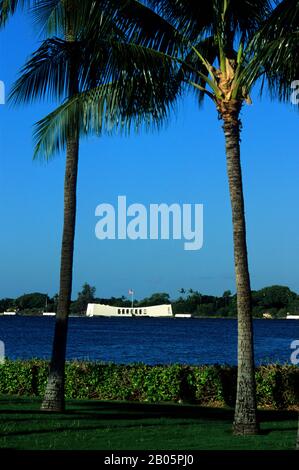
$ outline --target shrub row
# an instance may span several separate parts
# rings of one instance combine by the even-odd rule
[[[210,366],[159,365],[155,366],[150,366],[142,364],[122,365],[74,361],[66,363],[66,398],[113,400],[124,400],[158,402],[167,401],[177,402],[181,401],[197,403],[203,405],[214,403],[233,406],[235,400],[237,371],[236,367],[214,365]],[[299,405],[299,368],[295,366],[275,364],[256,368],[257,398],[259,406],[269,406],[280,409]],[[0,394],[31,396],[41,397],[44,393],[48,371],[48,362],[39,360],[21,361],[6,360],[4,364],[0,365]]]

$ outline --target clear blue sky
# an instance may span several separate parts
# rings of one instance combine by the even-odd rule
[[[74,269],[74,298],[85,281],[97,287],[97,296],[127,295],[129,288],[133,288],[138,299],[158,291],[166,291],[176,298],[181,287],[197,289],[202,292],[221,295],[227,289],[235,291],[233,259],[231,218],[222,129],[213,105],[207,102],[200,111],[192,95],[181,101],[167,128],[158,133],[127,137],[92,138],[82,143],[81,149],[78,188],[78,209]],[[60,249],[63,207],[64,154],[59,156],[48,164],[33,163],[32,126],[52,108],[50,104],[38,104],[16,109],[0,105],[0,221],[0,297],[14,297],[37,290],[52,295],[58,291]],[[298,138],[299,116],[291,106],[271,102],[266,96],[261,100],[254,96],[254,105],[243,109],[242,155],[248,236],[249,257],[252,286],[255,290],[271,284],[286,285],[299,292],[298,259],[299,237],[298,207],[299,195],[299,143]],[[126,195],[129,203],[139,202],[147,206],[151,203],[204,203],[204,247],[199,251],[183,251],[183,241],[98,241],[94,233],[96,219],[94,213],[97,205],[105,202],[115,204],[118,195]],[[4,80],[8,91],[25,59],[38,45],[37,36],[27,16],[17,15],[0,35],[0,80]]]

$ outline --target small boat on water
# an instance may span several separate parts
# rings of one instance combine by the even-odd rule
[[[293,320],[299,320],[299,315],[295,315],[287,313],[286,319]]]

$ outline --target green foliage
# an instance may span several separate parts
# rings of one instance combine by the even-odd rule
[[[141,306],[161,305],[170,303],[170,297],[168,293],[162,293],[155,293],[153,294],[149,297],[142,300],[139,304]]]
[[[268,89],[272,97],[277,97],[281,100],[289,103],[292,94],[294,90],[289,84],[298,77],[298,33],[299,5],[296,0],[282,0],[264,24],[264,26],[256,36],[253,44],[257,52],[258,52],[252,65],[252,74],[254,74],[256,68],[263,68],[268,80]]]
[[[2,299],[0,299],[0,312],[8,311],[10,310],[14,310],[15,308],[15,303],[14,299],[6,298]]]
[[[41,376],[42,370],[47,371],[47,363],[40,361],[22,361],[18,360],[16,361],[5,361],[5,363],[0,366],[0,391],[4,394],[12,394],[28,396],[39,396],[40,387],[38,386]]]
[[[272,404],[273,400],[273,391],[275,387],[275,380],[276,372],[275,368],[271,369],[265,369],[265,367],[261,367],[256,375],[257,399],[262,405]]]
[[[66,364],[66,399],[76,399],[123,400],[145,402],[192,402],[202,405],[209,405],[216,404],[233,406],[235,401],[237,372],[236,367],[213,365],[206,366],[164,365],[151,366],[142,364],[124,365],[73,361]],[[257,397],[259,406],[281,409],[298,406],[299,400],[299,371],[297,366],[281,365],[276,365],[263,366],[256,369]],[[47,383],[48,363],[40,360],[20,361],[7,360],[0,368],[0,394],[11,395],[42,397]]]
[[[177,300],[171,300],[168,293],[155,293],[148,297],[140,300],[135,299],[134,303],[136,307],[143,307],[151,305],[168,304],[172,304],[174,314],[189,313],[198,317],[233,317],[237,316],[237,297],[229,291],[225,291],[221,297],[202,294],[198,291],[191,289],[187,289],[181,288],[179,291],[181,295]],[[288,312],[294,314],[299,312],[299,296],[287,287],[283,286],[270,286],[257,291],[252,292],[253,315],[258,318],[262,318],[264,313],[270,313],[273,318],[285,318]],[[48,298],[45,294],[33,293],[24,295],[16,299],[0,299],[0,312],[6,311],[10,308],[18,308],[21,314],[40,314],[45,307],[46,297],[47,297],[47,311],[56,312],[58,296],[57,295],[52,298]],[[95,288],[86,283],[82,287],[82,291],[78,293],[77,299],[71,303],[71,313],[77,315],[85,315],[88,303],[99,303],[112,306],[127,307],[131,307],[131,300],[125,297],[95,298]]]
[[[177,365],[167,366],[169,367],[162,366],[148,367],[146,373],[140,376],[140,383],[142,383],[142,389],[145,400],[153,402],[158,401],[178,401],[180,398],[180,371],[181,367]]]
[[[193,383],[195,391],[195,400],[202,404],[206,404],[215,401],[223,401],[223,393],[221,379],[218,366],[201,366],[192,370],[193,374]]]
[[[162,22],[169,31],[168,40],[176,37],[167,23],[139,2],[124,2],[121,8],[118,2],[111,0],[103,2],[72,0],[72,8],[67,7],[68,2],[53,0],[39,0],[35,9],[36,20],[41,26],[46,38],[21,69],[21,74],[11,90],[10,99],[14,104],[29,103],[37,99],[53,99],[61,104],[36,124],[34,134],[35,146],[34,157],[48,160],[65,148],[68,138],[74,134],[74,128],[78,130],[79,136],[100,135],[105,132],[124,131],[158,128],[164,123],[177,99],[181,86],[175,75],[177,69],[171,59],[158,53],[154,53],[153,47],[157,44],[163,51],[168,50],[168,41],[165,45],[165,28],[160,32]],[[0,27],[3,9],[0,1]],[[142,16],[147,15],[143,20],[138,14],[138,10],[143,11]],[[153,21],[151,27],[147,28],[149,19]],[[9,13],[13,14],[15,10],[10,8]],[[67,34],[71,29],[71,35]]]
[[[86,311],[88,303],[93,303],[95,300],[95,296],[96,288],[91,286],[87,283],[85,283],[82,287],[82,291],[78,293],[78,297],[76,301],[72,303],[71,308],[71,313],[82,314],[86,315]]]
[[[66,376],[67,378],[65,386],[65,391],[66,397],[71,398],[93,398],[92,394],[93,388],[96,384],[95,378],[97,374],[97,370],[96,366],[91,363],[82,363],[75,361],[70,363],[66,363]]]
[[[257,393],[257,399],[260,404],[264,406],[271,406],[275,408],[286,408],[287,406],[298,405],[299,401],[299,374],[298,367],[294,366],[270,365],[272,366],[263,366],[259,368],[256,373]]]
[[[198,316],[208,316],[215,315],[216,313],[216,311],[214,303],[206,303],[208,304],[204,304],[197,306],[196,314],[197,312]]]
[[[286,307],[297,298],[297,295],[288,288],[284,286],[275,285],[273,286],[267,287],[253,293],[253,301],[255,305],[267,308],[273,308],[280,309]]]
[[[298,314],[299,312],[299,298],[297,295],[297,298],[290,302],[288,306],[288,310],[293,313],[296,314]]]
[[[38,293],[32,293],[30,294],[25,294],[20,297],[16,299],[16,304],[19,310],[34,309],[42,309],[46,306],[46,302],[50,300],[46,294]]]

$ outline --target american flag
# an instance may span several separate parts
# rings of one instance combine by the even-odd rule
[[[128,294],[130,295],[134,295],[134,291],[131,289],[129,289]]]

